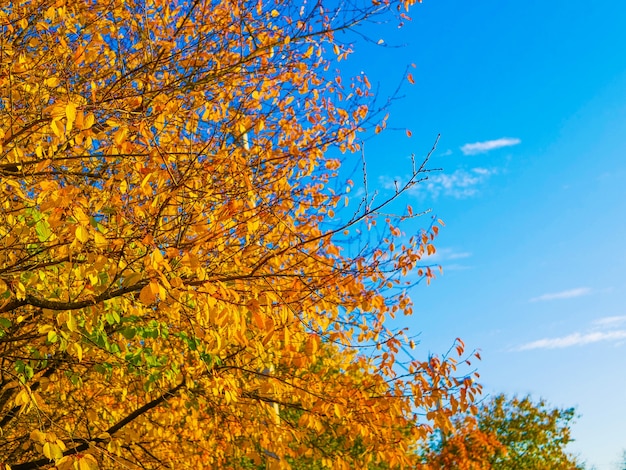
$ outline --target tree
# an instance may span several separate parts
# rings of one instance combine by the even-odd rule
[[[552,408],[543,400],[534,403],[530,397],[507,399],[503,394],[496,396],[481,407],[477,416],[479,428],[486,432],[493,432],[506,449],[506,454],[495,455],[492,461],[494,468],[501,469],[565,469],[582,468],[575,458],[566,452],[565,448],[571,440],[570,425],[575,416],[575,408]]]
[[[455,356],[409,362],[404,375],[397,375],[397,355],[409,343],[403,331],[390,331],[385,321],[391,316],[411,313],[411,302],[402,286],[408,273],[431,279],[433,272],[419,262],[424,254],[434,252],[435,223],[410,238],[401,232],[402,222],[413,215],[389,216],[367,193],[352,215],[338,214],[353,183],[337,183],[340,162],[330,151],[359,152],[357,134],[370,124],[380,131],[385,122],[368,121],[369,83],[364,76],[343,82],[329,67],[351,51],[335,34],[379,14],[405,18],[404,9],[414,2],[373,2],[360,8],[350,2],[327,9],[322,2],[169,0],[16,0],[0,8],[0,429],[0,456],[11,469],[60,468],[209,468],[254,465],[286,467],[297,458],[310,458],[326,467],[340,468],[371,460],[392,467],[413,464],[412,445],[435,428],[447,428],[451,415],[466,410],[479,386],[454,374],[464,352],[460,341]],[[425,161],[391,200],[426,176]],[[319,440],[326,434],[336,437],[331,447]]]
[[[553,469],[573,470],[585,467],[564,449],[570,441],[570,425],[575,415],[574,408],[562,409],[549,407],[545,401],[533,402],[530,397],[508,399],[505,395],[501,394],[492,398],[480,407],[477,414],[459,422],[454,432],[442,435],[431,443],[431,447],[425,453],[425,460],[434,468],[452,468],[448,465],[440,465],[441,462],[455,462],[454,468],[507,470],[512,469],[544,470]]]

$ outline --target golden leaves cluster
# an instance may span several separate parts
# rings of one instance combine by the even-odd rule
[[[269,465],[285,468],[298,461],[340,469],[359,462],[386,462],[391,466],[412,465],[411,443],[429,430],[415,414],[422,411],[436,426],[444,426],[450,413],[470,406],[472,385],[456,379],[452,359],[410,363],[407,376],[397,376],[397,358],[404,344],[403,333],[389,332],[385,320],[399,312],[412,312],[407,293],[391,294],[388,287],[400,286],[399,276],[416,272],[423,254],[432,254],[435,226],[402,244],[401,220],[385,220],[385,239],[362,250],[342,250],[339,239],[371,226],[380,216],[369,200],[343,223],[332,222],[348,194],[334,192],[329,183],[338,177],[339,163],[328,151],[357,152],[357,135],[368,117],[369,82],[361,78],[346,85],[328,74],[334,48],[343,59],[348,52],[334,37],[334,32],[382,11],[373,3],[351,19],[329,14],[323,7],[284,1],[123,0],[102,1],[22,0],[0,8],[0,425],[5,440],[0,443],[0,453],[11,468],[206,468]],[[417,275],[432,277],[429,267]]]

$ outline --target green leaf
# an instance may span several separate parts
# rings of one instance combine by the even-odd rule
[[[134,338],[136,334],[136,329],[133,327],[127,327],[121,331],[122,335],[127,339],[130,340]]]
[[[56,332],[54,330],[50,330],[47,334],[47,341],[50,343],[55,343],[58,341],[58,337]]]
[[[49,239],[52,233],[48,224],[44,219],[40,219],[35,225],[35,229],[39,240],[43,242]]]

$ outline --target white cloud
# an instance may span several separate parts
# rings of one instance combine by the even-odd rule
[[[577,288],[558,292],[544,294],[537,297],[532,298],[528,301],[533,302],[544,301],[573,298],[583,296],[591,293],[591,289],[586,287]]]
[[[468,170],[460,169],[448,174],[429,174],[425,180],[414,186],[409,189],[410,194],[422,197],[429,195],[435,199],[441,195],[453,197],[459,199],[470,197],[478,193],[478,186],[485,183],[492,175],[497,174],[497,169],[479,168],[475,168]],[[403,186],[403,178],[399,177],[392,178],[387,176],[380,177],[380,183],[384,189],[395,190]]]
[[[596,320],[592,323],[599,327],[611,327],[625,323],[626,323],[626,316],[610,316],[608,317],[604,317]]]
[[[600,332],[592,332],[583,334],[579,333],[574,333],[564,337],[546,338],[528,343],[521,346],[516,350],[520,351],[538,349],[554,349],[585,345],[598,342],[622,340],[626,339],[626,330],[616,330],[618,331]]]
[[[473,255],[469,252],[457,251],[452,248],[437,248],[435,253],[429,256],[427,256],[423,259],[431,262],[440,263],[444,261],[465,259],[470,257]]]
[[[453,260],[451,259],[460,259],[467,258],[471,256],[471,253],[467,252],[453,252],[453,253],[448,254],[447,259]]]
[[[459,264],[452,264],[447,262],[452,261],[456,261],[457,263],[461,260],[466,259],[472,256],[472,254],[466,251],[457,251],[453,248],[437,248],[436,252],[429,256],[426,256],[422,259],[427,263],[433,263],[440,264],[445,270],[467,269]]]
[[[435,253],[429,256],[423,258],[423,262],[430,264],[438,264],[443,270],[443,272],[456,271],[471,269],[471,266],[462,263],[466,262],[472,255],[470,252],[458,251],[452,248],[447,248],[437,248]]]
[[[505,147],[517,145],[521,143],[521,140],[518,138],[501,138],[494,140],[471,143],[467,143],[460,148],[464,155],[474,155],[483,153],[500,148]]]
[[[429,176],[427,180],[414,187],[418,191],[421,189],[429,193],[432,197],[436,198],[441,194],[459,199],[470,197],[474,195],[478,192],[478,186],[484,183],[492,175],[497,171],[484,168],[474,168],[468,171],[460,169],[450,174],[434,174]]]

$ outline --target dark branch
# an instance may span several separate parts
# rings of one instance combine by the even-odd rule
[[[109,428],[106,432],[111,435],[118,431],[142,415],[161,404],[167,399],[175,395],[179,390],[185,386],[184,380],[179,384],[163,394],[139,408]],[[31,470],[40,468],[51,464],[50,460],[46,458],[42,458],[34,461],[11,465],[11,470]],[[107,439],[97,438],[89,440],[83,440],[82,443],[64,452],[63,456],[80,453],[88,449],[92,443],[98,443],[105,442]]]

